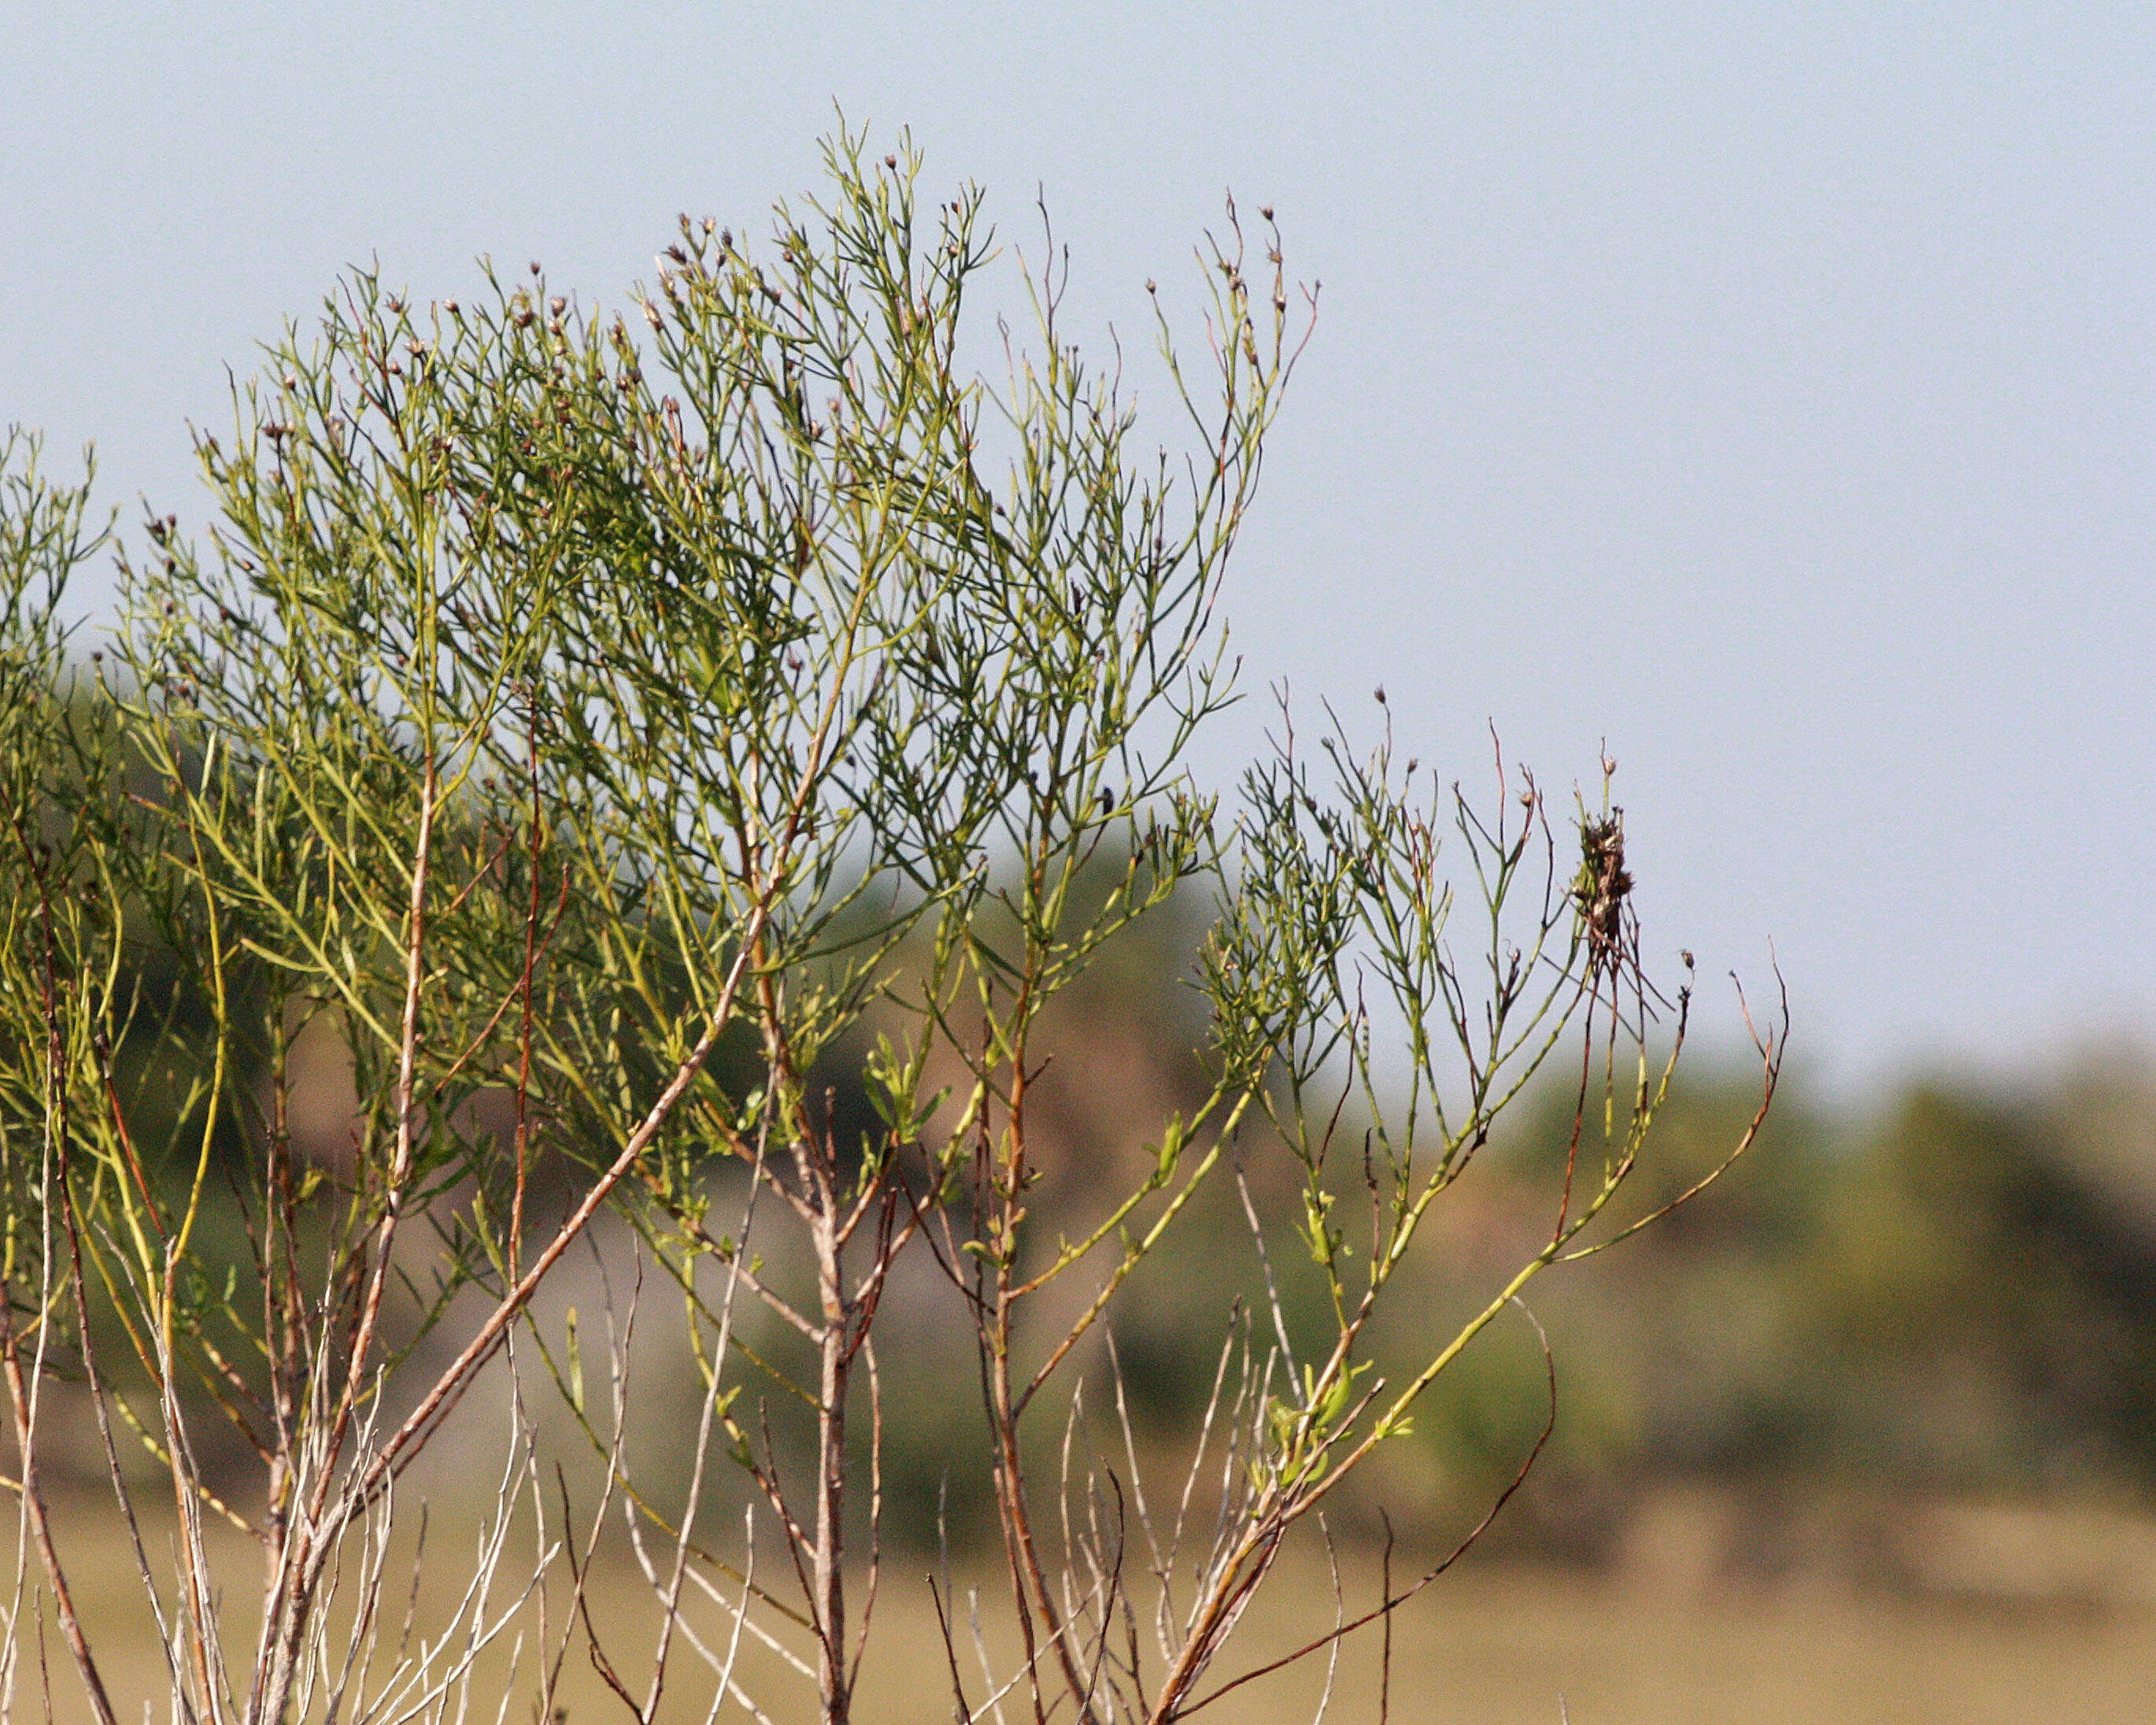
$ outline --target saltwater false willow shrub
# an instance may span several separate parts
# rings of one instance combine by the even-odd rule
[[[1517,778],[1486,815],[1391,748],[1282,741],[1225,808],[1188,777],[1190,740],[1230,696],[1221,583],[1314,300],[1292,306],[1269,210],[1257,261],[1235,217],[1212,251],[1203,368],[1161,349],[1199,443],[1187,459],[1140,454],[1130,409],[1058,327],[1059,277],[1032,280],[1037,329],[993,387],[961,365],[972,295],[993,254],[975,192],[925,207],[916,162],[838,139],[827,196],[753,248],[687,218],[628,318],[573,308],[534,268],[473,302],[413,303],[360,275],[238,395],[234,430],[198,441],[216,522],[200,544],[162,517],[125,567],[126,618],[106,655],[70,660],[59,619],[65,574],[95,552],[83,489],[49,484],[20,442],[5,465],[5,771],[4,1366],[24,1524],[46,1603],[17,1586],[3,1686],[27,1684],[30,1625],[49,1608],[97,1718],[118,1717],[41,1472],[63,1393],[102,1453],[162,1648],[176,1718],[443,1717],[490,1691],[551,1714],[572,1641],[639,1717],[691,1690],[697,1711],[759,1710],[742,1650],[764,1648],[843,1721],[875,1624],[886,1430],[880,1322],[938,1299],[978,1355],[979,1470],[1007,1548],[1009,1669],[963,1675],[953,1600],[935,1593],[962,1718],[1017,1691],[1036,1717],[1168,1720],[1401,1604],[1415,1581],[1296,1646],[1222,1661],[1286,1541],[1410,1420],[1418,1396],[1542,1270],[1642,1224],[1612,1207],[1645,1148],[1686,1014],[1643,978],[1619,815],[1583,811],[1572,877],[1534,782]],[[1195,983],[1212,1020],[1193,1105],[1132,1129],[1142,1161],[1086,1188],[1084,1214],[1039,1208],[1043,1023],[1119,932],[1178,893],[1216,905]],[[1524,1085],[1574,1048],[1578,1132],[1545,1237],[1394,1382],[1372,1371],[1369,1342],[1424,1228]],[[1191,1414],[1187,1472],[1152,1502],[1128,1419],[1073,1451],[1132,1277],[1217,1187],[1249,1216],[1256,1317],[1222,1310],[1219,1367]],[[391,1577],[398,1483],[485,1373],[513,1385],[511,1438],[444,1623],[397,1632]],[[572,1313],[536,1316],[572,1248],[603,1240],[672,1285],[693,1411],[659,1466],[629,1437],[635,1296],[616,1300],[601,1390]],[[651,1646],[590,1603],[593,1542],[618,1514],[660,1605]],[[550,1377],[603,1466],[580,1505],[526,1397]],[[304,1069],[328,1046],[349,1078],[349,1124],[331,1142],[295,1128]],[[1446,861],[1463,862],[1481,901],[1474,963],[1455,957]],[[219,1520],[251,1536],[263,1560],[251,1610],[213,1553]]]

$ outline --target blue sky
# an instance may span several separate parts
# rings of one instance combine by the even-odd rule
[[[367,257],[423,297],[470,291],[480,253],[618,300],[687,209],[752,228],[773,198],[809,189],[834,104],[885,138],[910,125],[936,182],[979,181],[1005,234],[1029,245],[1038,186],[1074,259],[1070,306],[1082,325],[1142,331],[1145,280],[1194,285],[1191,248],[1228,192],[1277,208],[1295,273],[1324,281],[1322,322],[1281,423],[1229,603],[1253,701],[1215,731],[1199,767],[1220,782],[1260,743],[1272,680],[1371,725],[1383,682],[1407,747],[1471,781],[1486,773],[1488,725],[1555,789],[1592,782],[1603,738],[1620,762],[1650,951],[1760,976],[1771,939],[1790,981],[1801,1051],[1838,1084],[1873,1082],[1926,1059],[2019,1061],[2100,1029],[2154,1027],[2156,643],[2156,13],[2128,6],[1960,4],[914,6],[25,7],[0,3],[0,418],[44,427],[59,449],[95,439],[108,501],[198,516],[183,422],[218,423],[231,368]]]

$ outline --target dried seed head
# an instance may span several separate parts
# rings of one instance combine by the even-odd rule
[[[1625,865],[1625,845],[1621,809],[1613,809],[1607,817],[1584,819],[1581,825],[1582,865],[1572,893],[1586,927],[1591,966],[1614,968],[1623,956],[1625,909],[1635,882]]]
[[[564,297],[557,295],[548,300],[548,309],[557,319],[565,311],[567,303]]]

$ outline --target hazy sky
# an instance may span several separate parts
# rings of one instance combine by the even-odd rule
[[[0,418],[44,427],[59,450],[95,439],[109,501],[198,514],[183,421],[220,422],[226,373],[370,254],[423,298],[471,290],[479,253],[617,300],[688,209],[752,228],[772,198],[809,189],[834,101],[882,140],[911,126],[934,182],[982,182],[1005,234],[1029,244],[1037,184],[1076,264],[1070,304],[1083,324],[1142,335],[1145,278],[1193,282],[1190,249],[1228,191],[1277,208],[1295,272],[1324,281],[1322,321],[1281,425],[1230,602],[1254,701],[1216,732],[1200,766],[1220,780],[1260,742],[1269,681],[1337,697],[1359,726],[1382,681],[1409,748],[1472,781],[1487,773],[1487,722],[1556,789],[1592,781],[1602,737],[1619,760],[1650,950],[1760,976],[1772,939],[1791,984],[1802,1050],[1840,1082],[1874,1081],[1931,1055],[2013,1060],[2095,1026],[2156,1024],[2156,608],[2151,463],[2156,393],[2156,10],[2096,4],[1296,5],[471,6],[0,6]]]

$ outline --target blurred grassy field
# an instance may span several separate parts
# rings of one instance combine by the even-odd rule
[[[2145,1717],[2156,1688],[2156,1605],[2149,1597],[2156,1526],[2088,1518],[1964,1517],[1958,1561],[1949,1538],[1944,1585],[1927,1593],[1855,1587],[1814,1574],[1740,1585],[1717,1580],[1694,1560],[1712,1545],[1712,1505],[1670,1505],[1649,1550],[1599,1575],[1511,1561],[1461,1568],[1403,1610],[1394,1631],[1389,1717],[1459,1725],[1686,1725],[1820,1724],[2092,1725]],[[897,1560],[887,1568],[857,1716],[866,1725],[911,1725],[952,1717],[947,1658],[921,1568]],[[94,1629],[102,1630],[121,1717],[138,1718],[162,1687],[123,1547],[101,1537],[87,1543],[76,1521],[76,1586]],[[1322,1563],[1308,1555],[1252,1609],[1229,1665],[1235,1670],[1322,1630],[1333,1619],[1331,1582]],[[643,1680],[629,1656],[649,1633],[649,1595],[619,1559],[595,1568],[593,1620],[635,1688]],[[1291,1673],[1244,1689],[1201,1716],[1229,1725],[1311,1719],[1328,1674],[1317,1659]],[[1359,1723],[1379,1718],[1379,1639],[1366,1632],[1339,1659],[1329,1719]],[[594,1675],[579,1636],[564,1664],[565,1725],[591,1725],[632,1717]],[[774,1722],[810,1719],[812,1698],[797,1679],[778,1681],[773,1660],[750,1654],[740,1669]],[[693,1656],[680,1659],[660,1717],[684,1722],[706,1717],[711,1683]],[[470,1718],[532,1720],[531,1692],[520,1684],[504,1699],[492,1678],[476,1686]],[[79,1686],[56,1635],[47,1638],[56,1722],[85,1718]],[[10,1717],[42,1717],[33,1642]],[[1349,1599],[1368,1598],[1378,1579],[1365,1553],[1344,1561]],[[248,1592],[249,1553],[224,1544],[235,1598]],[[985,1693],[970,1645],[961,1645],[962,1672],[976,1707]],[[1024,1708],[1006,1702],[1007,1725],[1023,1725]],[[982,1574],[983,1599],[996,1598],[993,1576]]]
[[[2095,1615],[1897,1601],[1814,1589],[1715,1592],[1509,1565],[1457,1576],[1407,1613],[1395,1630],[1391,1714],[1396,1720],[1470,1725],[1520,1725],[1568,1718],[1573,1725],[1810,1725],[1938,1722],[1941,1725],[2068,1725],[2145,1717],[2156,1683],[2156,1621],[2143,1612]],[[1333,1718],[1359,1722],[1378,1717],[1372,1649],[1364,1645],[1344,1665]],[[1286,1690],[1234,1717],[1250,1722],[1307,1717],[1308,1673],[1292,1698]]]

